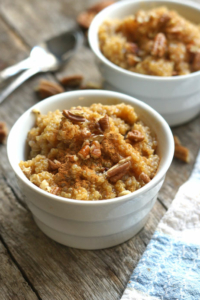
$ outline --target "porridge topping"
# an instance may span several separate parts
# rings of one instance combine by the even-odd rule
[[[148,126],[141,122],[133,107],[122,103],[117,105],[110,105],[94,104],[89,107],[73,107],[69,110],[50,112],[46,115],[42,115],[39,111],[34,110],[36,121],[35,127],[29,131],[27,140],[30,147],[30,159],[26,161],[21,161],[19,165],[24,173],[31,182],[40,188],[52,194],[67,198],[82,200],[98,200],[109,199],[129,194],[140,188],[146,184],[155,176],[159,163],[159,158],[156,153],[157,143],[156,138],[151,131]]]
[[[142,74],[158,76],[172,76],[183,75],[200,70],[200,26],[192,23],[181,16],[175,11],[170,10],[165,7],[160,7],[147,11],[140,10],[134,15],[128,16],[121,20],[119,19],[105,20],[99,29],[99,42],[100,48],[105,57],[115,64],[127,70]]]

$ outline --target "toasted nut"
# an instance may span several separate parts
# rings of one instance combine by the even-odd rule
[[[92,21],[96,14],[106,7],[114,3],[114,1],[108,0],[96,4],[92,6],[86,11],[83,12],[78,15],[77,20],[78,24],[85,29],[88,29]]]
[[[144,183],[147,183],[151,181],[150,177],[145,173],[143,172],[139,175],[139,179],[144,181]]]
[[[166,51],[167,45],[167,41],[166,37],[164,33],[158,33],[155,37],[152,51],[151,52],[152,55],[160,57],[164,56],[164,55]]]
[[[131,166],[131,161],[129,160],[127,161],[126,161],[122,163],[120,163],[120,162],[111,168],[107,171],[107,176],[109,177],[110,181],[114,183],[115,182],[122,178],[129,170]]]
[[[7,128],[5,123],[4,122],[0,122],[0,143],[3,143],[5,140],[7,136]]]
[[[103,118],[99,119],[99,121],[98,121],[103,132],[104,131],[111,129],[110,128],[109,118],[106,114]]]
[[[91,156],[96,159],[97,157],[98,159],[101,155],[100,143],[97,141],[93,141],[92,144],[90,151]]]
[[[126,51],[131,53],[134,54],[138,54],[139,50],[139,48],[137,44],[129,42],[127,42],[125,46]]]
[[[50,172],[52,172],[58,170],[59,167],[61,167],[61,163],[59,161],[55,160],[54,159],[54,163],[53,161],[49,159],[48,161],[49,167],[50,168],[48,168]]]
[[[79,158],[75,155],[66,155],[65,158],[71,162],[76,162],[78,159]]]
[[[89,145],[86,144],[86,145],[82,147],[82,148],[78,153],[79,156],[84,160],[86,160],[90,158],[90,149]]]
[[[41,113],[39,110],[35,109],[33,109],[32,112],[36,115],[40,115]]]
[[[81,138],[84,140],[90,138],[91,134],[91,132],[85,128],[82,130],[81,131]]]
[[[82,27],[85,29],[88,29],[90,25],[96,14],[95,12],[83,11],[85,12],[80,13],[77,18],[77,23]]]
[[[119,194],[118,196],[124,196],[132,193],[128,190],[126,190],[120,193]]]
[[[32,173],[31,168],[32,167],[28,167],[23,169],[23,173],[25,174],[28,179],[30,179],[31,173]]]
[[[192,62],[192,67],[194,71],[199,71],[200,69],[200,52],[197,52],[194,57],[193,64]]]
[[[36,89],[41,99],[43,99],[51,96],[54,95],[64,92],[64,90],[62,86],[56,83],[46,80],[41,80],[38,87]]]
[[[65,117],[71,120],[71,121],[78,122],[85,122],[86,119],[83,117],[79,115],[74,115],[76,114],[72,113],[74,111],[64,110],[63,109],[63,113],[64,117]]]
[[[83,76],[81,75],[73,75],[71,76],[66,76],[61,79],[60,78],[60,83],[65,87],[79,87],[81,84],[83,80]]]
[[[140,131],[136,130],[133,130],[129,132],[127,136],[130,141],[135,142],[140,142],[144,140],[144,137]]]
[[[55,195],[57,195],[61,190],[61,188],[57,187],[53,187],[50,192],[51,193]]]
[[[187,163],[189,163],[190,159],[190,156],[189,149],[181,145],[181,143],[178,137],[176,136],[174,136],[175,148],[174,157],[175,157]]]

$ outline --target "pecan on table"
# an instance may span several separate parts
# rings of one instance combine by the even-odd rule
[[[5,140],[7,136],[7,131],[6,124],[4,122],[0,122],[0,143],[3,143]]]
[[[80,86],[83,80],[83,76],[81,75],[74,75],[70,76],[66,76],[60,79],[60,83],[65,87],[69,87],[73,88],[78,87]]]
[[[84,122],[87,120],[82,116],[82,112],[78,110],[73,110],[71,111],[67,110],[63,110],[63,116],[68,119],[75,122]]]
[[[158,33],[155,37],[152,51],[151,52],[152,55],[155,56],[159,57],[163,57],[166,51],[167,47],[167,41],[166,37],[164,33]]]
[[[114,183],[121,179],[125,174],[127,174],[131,166],[131,157],[129,157],[120,161],[114,166],[107,171],[107,175],[109,179],[112,183]]]
[[[63,93],[64,91],[63,87],[60,84],[46,80],[41,80],[39,83],[38,87],[36,87],[36,91],[39,95],[41,99],[44,99],[53,95],[60,94],[58,93]]]
[[[174,156],[175,157],[183,161],[184,162],[189,163],[190,159],[190,156],[189,149],[183,146],[182,145],[178,137],[176,136],[174,136],[175,149]]]
[[[130,141],[135,142],[140,142],[144,140],[144,136],[143,135],[140,131],[136,130],[133,130],[129,132],[127,136]]]

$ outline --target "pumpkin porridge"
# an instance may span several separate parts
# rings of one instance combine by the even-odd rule
[[[94,104],[89,107],[73,107],[69,110],[50,112],[46,115],[42,115],[39,111],[34,111],[36,119],[35,127],[29,131],[27,140],[30,147],[30,160],[19,162],[20,167],[29,180],[34,184],[44,190],[52,194],[68,198],[82,200],[100,200],[114,198],[120,196],[126,195],[137,190],[146,184],[155,176],[159,163],[159,158],[156,153],[157,142],[155,137],[147,126],[140,121],[133,107],[122,103],[117,105],[105,106],[101,104]]]
[[[192,23],[181,16],[177,12],[169,10],[165,7],[161,7],[146,11],[140,10],[135,15],[131,15],[121,20],[117,19],[107,20],[103,22],[99,29],[99,44],[102,52],[108,60],[124,69],[138,73],[157,76],[173,76],[189,74],[200,70],[200,26]]]

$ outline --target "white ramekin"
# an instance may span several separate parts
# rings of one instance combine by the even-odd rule
[[[48,236],[58,242],[71,247],[86,249],[98,249],[110,247],[126,241],[137,233],[144,225],[147,219],[148,215],[156,200],[158,192],[162,185],[167,171],[172,161],[174,150],[174,143],[171,131],[167,123],[157,112],[147,105],[140,101],[126,95],[110,91],[90,90],[83,91],[69,92],[51,97],[33,106],[20,117],[11,130],[8,138],[7,147],[8,157],[11,165],[15,173],[22,192],[37,224],[42,231]],[[52,195],[44,191],[33,184],[28,180],[19,167],[19,161],[27,159],[28,146],[26,141],[28,131],[34,126],[35,118],[32,109],[39,109],[44,115],[49,111],[68,109],[76,105],[89,106],[93,103],[112,104],[122,103],[133,105],[140,117],[152,130],[156,134],[158,142],[158,154],[161,160],[159,166],[156,176],[144,187],[129,195],[108,200],[94,201],[85,201],[68,199]]]
[[[101,52],[99,48],[98,35],[98,30],[103,21],[107,19],[122,18],[136,12],[140,9],[148,10],[149,9],[160,6],[166,6],[170,9],[176,10],[179,13],[184,17],[193,22],[199,24],[200,18],[200,5],[191,2],[187,2],[176,0],[167,0],[169,1],[157,0],[152,1],[146,0],[130,0],[126,1],[120,1],[103,10],[94,19],[90,27],[88,35],[90,46],[96,56],[99,67],[103,77],[109,84],[108,89],[110,89],[126,93],[139,99],[145,102],[162,114],[170,126],[178,125],[187,122],[200,113],[200,71],[187,75],[172,77],[161,77],[138,74],[121,68],[109,61]]]

